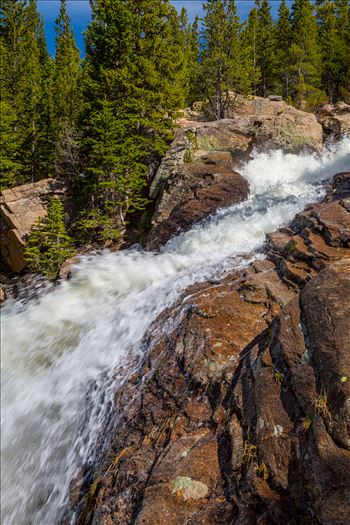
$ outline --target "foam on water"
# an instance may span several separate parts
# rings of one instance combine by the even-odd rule
[[[99,389],[108,387],[105,402],[113,397],[113,386],[110,382],[115,368],[121,365],[128,355],[139,352],[141,338],[159,313],[172,304],[186,287],[214,276],[219,277],[230,268],[247,263],[239,256],[261,247],[265,234],[286,223],[309,203],[319,200],[323,194],[321,182],[339,172],[350,169],[350,141],[348,137],[321,154],[285,155],[280,151],[257,155],[242,168],[241,173],[250,182],[251,192],[247,202],[221,210],[189,231],[173,239],[158,253],[133,250],[84,258],[70,281],[61,283],[55,290],[23,306],[8,300],[2,312],[2,515],[4,525],[46,525],[56,523],[67,502],[68,487],[79,462],[88,460],[103,420],[104,411],[96,408],[82,430],[86,395],[94,380],[97,385],[94,401],[97,405]]]

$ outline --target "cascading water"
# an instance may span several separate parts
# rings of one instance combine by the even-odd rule
[[[104,400],[105,404],[113,398],[112,376],[114,370],[122,365],[130,354],[139,352],[141,338],[159,313],[171,304],[187,286],[214,276],[219,277],[227,270],[244,263],[240,256],[261,247],[266,233],[286,223],[309,202],[315,202],[323,196],[321,182],[338,172],[350,169],[350,141],[348,137],[321,154],[285,155],[280,151],[257,155],[240,170],[251,186],[250,198],[244,203],[219,211],[200,225],[172,240],[158,254],[134,250],[83,258],[70,282],[63,282],[53,291],[25,304],[8,301],[2,311],[2,517],[4,525],[50,525],[58,522],[67,501],[68,487],[79,463],[88,459],[103,420],[103,410],[92,410],[92,416],[83,424],[87,392],[95,382],[93,402],[99,403],[98,394],[109,385]]]

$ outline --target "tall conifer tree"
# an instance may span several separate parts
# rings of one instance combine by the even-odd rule
[[[22,152],[26,177],[33,182],[48,174],[41,172],[42,153],[41,149],[45,140],[44,133],[41,126],[42,94],[43,83],[42,66],[42,42],[41,23],[37,8],[36,0],[30,0],[25,12],[25,20],[26,28],[25,37],[26,59],[25,76],[23,79],[23,94],[24,100],[22,117],[24,140]]]
[[[289,97],[290,64],[290,59],[289,50],[291,43],[291,33],[290,12],[286,2],[286,0],[282,0],[278,12],[278,20],[276,26],[276,34],[275,38],[276,48],[276,68],[278,76],[278,83],[277,90],[285,99]]]
[[[252,91],[255,96],[257,93],[258,84],[260,83],[261,75],[260,67],[258,62],[259,40],[259,17],[257,8],[252,8],[249,13],[247,20],[244,25],[244,28],[241,34],[241,46],[245,51],[249,58],[251,65]]]
[[[1,58],[0,62],[1,100],[1,151],[0,155],[2,182],[2,187],[14,186],[25,181],[23,162],[23,157],[20,152],[21,146],[23,141],[21,116],[23,113],[25,100],[23,95],[25,71],[26,66],[24,36],[26,31],[25,22],[25,0],[14,2],[10,0],[1,0],[1,25],[0,46]]]
[[[258,13],[259,27],[258,47],[257,60],[261,76],[259,91],[262,96],[267,96],[272,90],[274,83],[275,68],[276,68],[275,58],[274,23],[272,18],[270,5],[268,0],[256,0],[257,9]]]
[[[230,92],[241,93],[247,93],[251,92],[253,74],[252,69],[252,63],[242,47],[240,39],[241,25],[234,0],[208,0],[204,5],[205,12],[204,23],[201,37],[202,43],[201,66],[201,81],[205,91],[205,95],[211,107],[212,112],[217,119],[224,118],[227,114],[228,107],[230,103]]]
[[[340,67],[339,80],[339,84],[337,96],[350,103],[350,5],[349,0],[334,0],[336,8],[337,28],[340,41],[339,44],[339,61]]]
[[[73,31],[71,27],[71,21],[67,11],[66,0],[61,0],[60,10],[59,15],[55,22],[56,40],[56,51],[53,72],[53,96],[55,151],[55,162],[56,172],[72,179],[77,175],[79,165],[77,119],[81,106],[80,79],[80,67],[81,63],[79,50],[76,45]]]
[[[299,105],[307,104],[312,105],[323,99],[321,90],[322,62],[321,48],[318,39],[318,30],[313,6],[309,0],[295,0],[292,9],[291,17],[292,21],[292,43],[290,49],[291,70],[292,74],[291,83],[291,92],[293,97]]]
[[[317,8],[317,14],[319,25],[320,42],[322,47],[323,67],[323,73],[322,78],[324,88],[329,98],[330,102],[334,102],[339,89],[339,85],[341,73],[341,39],[336,16],[336,6],[333,0],[319,0],[316,2]]]
[[[93,0],[92,5],[92,21],[87,32],[87,50],[84,75],[85,106],[83,124],[83,152],[86,159],[85,174],[81,181],[79,194],[87,204],[82,225],[89,230],[93,238],[105,241],[117,239],[125,226],[126,215],[144,204],[142,188],[146,183],[150,168],[166,150],[172,127],[171,115],[183,101],[183,69],[185,65],[182,54],[179,21],[176,11],[167,0]]]
[[[189,42],[189,90],[188,101],[190,105],[201,98],[201,90],[199,77],[200,75],[200,56],[199,33],[199,20],[197,15],[192,25],[190,25]]]
[[[2,161],[5,171],[6,185],[13,185],[37,180],[48,175],[47,154],[47,133],[43,116],[46,110],[43,89],[45,78],[44,72],[48,59],[42,21],[38,13],[35,0],[26,1],[22,0],[3,0],[1,6],[1,44],[2,58],[1,62],[2,92],[2,108],[6,115],[4,125],[7,138],[5,147],[2,154]]]

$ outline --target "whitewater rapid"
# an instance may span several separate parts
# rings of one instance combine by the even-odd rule
[[[248,263],[243,256],[263,246],[265,235],[289,221],[309,203],[320,200],[325,195],[321,183],[340,171],[350,170],[350,139],[346,138],[320,154],[286,155],[279,151],[257,155],[243,166],[240,172],[250,183],[251,192],[247,202],[221,210],[189,231],[173,239],[158,253],[132,250],[83,258],[70,281],[63,282],[52,291],[26,304],[7,301],[2,310],[2,422],[2,521],[4,525],[49,525],[57,523],[67,503],[69,484],[79,465],[91,459],[95,441],[102,424],[104,411],[99,405],[101,390],[105,390],[104,405],[112,401],[115,382],[121,381],[127,372],[123,366],[129,356],[140,352],[142,337],[160,312],[173,303],[184,289],[193,283],[220,276],[234,267]],[[94,407],[88,420],[84,421],[86,400],[91,384],[95,384],[91,400]]]

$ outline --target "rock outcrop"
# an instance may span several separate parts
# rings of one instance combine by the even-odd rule
[[[291,225],[268,236],[265,260],[256,261],[246,268],[232,272],[221,281],[198,284],[185,291],[181,300],[158,318],[144,339],[144,357],[129,380],[115,392],[115,410],[109,417],[96,449],[96,461],[71,483],[71,502],[79,524],[110,525],[142,524],[153,525],[213,524],[260,525],[301,524],[346,525],[350,512],[350,414],[349,407],[350,385],[350,210],[350,173],[336,176],[325,201],[297,215]]]
[[[288,104],[279,97],[245,97],[233,95],[228,111],[226,122],[236,134],[236,141],[245,137],[250,145],[267,148],[281,148],[287,152],[294,152],[302,148],[319,149],[323,145],[322,129],[314,114],[299,110]],[[188,127],[193,126],[193,122],[183,117],[179,122],[182,127]],[[199,129],[208,123],[202,122],[196,122]],[[216,137],[212,137],[215,144]]]
[[[248,159],[253,148],[262,149],[281,148],[285,151],[298,151],[302,149],[318,149],[322,147],[323,139],[322,127],[317,121],[315,115],[298,110],[281,100],[271,100],[259,97],[244,98],[238,97],[229,109],[229,118],[216,121],[190,120],[186,118],[180,119],[174,142],[166,155],[163,159],[151,185],[150,196],[156,203],[152,226],[147,245],[148,249],[157,249],[174,235],[182,232],[220,207],[240,202],[246,198],[248,191],[248,186],[237,172],[241,161]]]
[[[331,137],[335,139],[339,139],[342,135],[346,133],[350,133],[350,106],[344,102],[340,101],[333,105],[329,104],[324,105],[318,110],[317,114],[317,118],[319,122],[322,126],[324,130],[325,135]]]
[[[249,186],[247,182],[240,174],[233,170],[231,153],[227,151],[212,151],[204,154],[194,161],[179,163],[175,169],[173,176],[168,178],[164,181],[160,181],[160,172],[152,185],[152,191],[156,192],[154,188],[163,183],[160,199],[153,220],[153,227],[149,235],[148,244],[148,249],[157,249],[161,245],[166,243],[170,238],[179,233],[190,229],[192,225],[214,212],[217,208],[224,207],[243,201],[247,198],[249,191]],[[169,168],[167,157],[164,162],[167,168]],[[177,148],[178,142],[172,147]],[[162,171],[165,166],[161,166]]]
[[[37,219],[46,215],[47,206],[49,201],[52,196],[64,197],[66,191],[64,185],[60,182],[54,179],[45,179],[38,182],[25,184],[14,188],[5,190],[1,193],[0,202],[1,224],[1,254],[6,264],[12,272],[18,273],[26,267],[26,262],[24,258],[24,244],[32,226]]]

